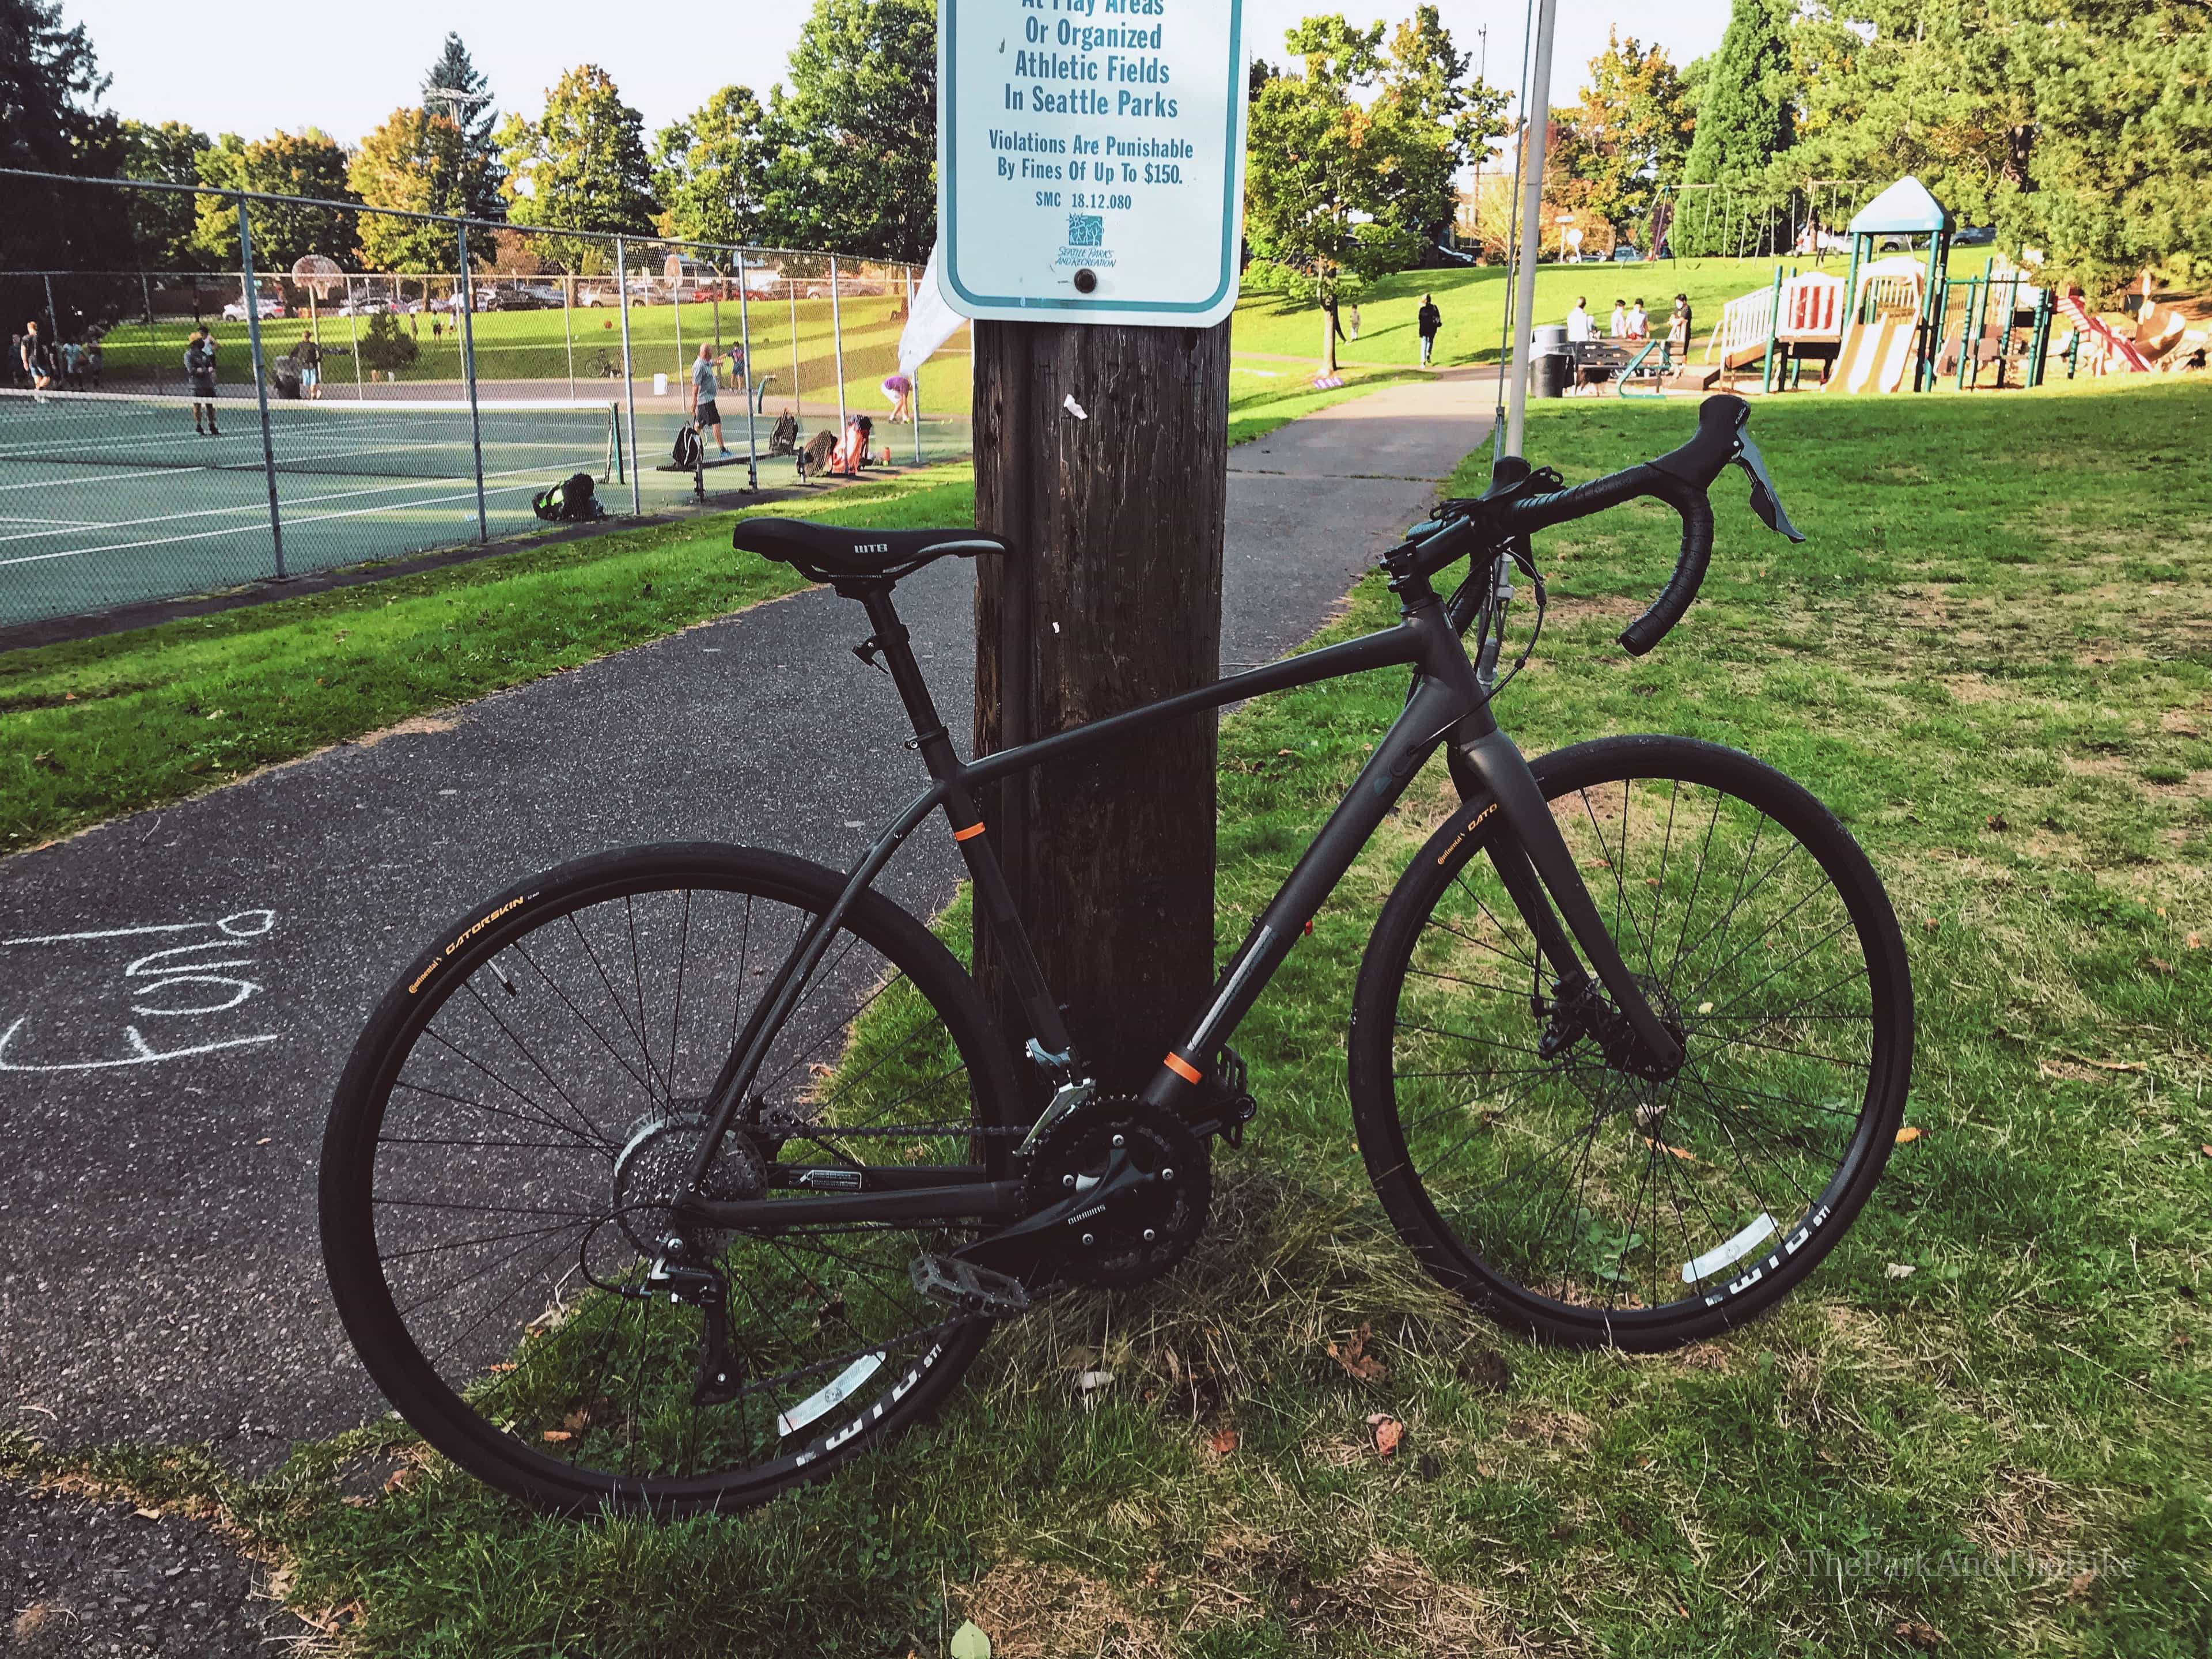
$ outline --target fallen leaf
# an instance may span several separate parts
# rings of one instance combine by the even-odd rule
[[[2197,932],[2191,932],[2185,935],[2185,941],[2186,948],[2193,951],[2202,948],[2202,935]]]
[[[1987,828],[1993,831],[2001,832],[2007,830],[2009,827],[2008,821],[2000,814],[1990,814],[1985,821]]]
[[[1895,1137],[1895,1143],[1900,1145],[1910,1144],[1923,1137],[1923,1132],[1920,1127],[1908,1125],[1900,1127],[1897,1132]]]
[[[134,1510],[135,1515],[140,1518],[156,1520],[161,1519],[161,1513],[158,1510],[150,1508],[138,1508]]]
[[[1341,1346],[1334,1341],[1328,1345],[1327,1352],[1349,1375],[1358,1380],[1367,1382],[1379,1382],[1388,1378],[1388,1366],[1377,1358],[1364,1352],[1371,1335],[1371,1326],[1364,1321],[1356,1332]]]
[[[2202,1154],[2208,1158],[2212,1158],[2212,1144],[2204,1144],[2199,1148]]]
[[[1088,1370],[1077,1376],[1074,1385],[1078,1394],[1088,1394],[1111,1385],[1115,1378],[1115,1373],[1106,1370]]]
[[[1899,1621],[1893,1627],[1893,1635],[1911,1645],[1929,1650],[1945,1644],[1946,1639],[1929,1625],[1916,1621]]]
[[[516,1364],[507,1362],[495,1362],[487,1368],[493,1373],[500,1374],[511,1373],[517,1369]]]
[[[2098,1577],[2097,1570],[2092,1568],[2084,1570],[2071,1579],[2069,1585],[2069,1596],[2072,1599],[2079,1599],[2087,1595]]]
[[[1887,1278],[1894,1280],[1908,1278],[1917,1272],[1917,1266],[1893,1262],[1887,1265],[1885,1271]]]
[[[588,1407],[580,1407],[563,1418],[563,1426],[572,1432],[580,1432],[587,1425],[591,1418]]]
[[[1700,1161],[1691,1152],[1682,1147],[1656,1140],[1650,1137],[1644,1137],[1646,1146],[1666,1151],[1680,1161],[1695,1164]]]
[[[1369,1416],[1367,1422],[1373,1432],[1375,1449],[1380,1456],[1387,1458],[1392,1455],[1400,1444],[1404,1434],[1403,1424],[1389,1414],[1378,1413]]]
[[[949,1648],[951,1659],[990,1659],[992,1649],[988,1636],[972,1621],[964,1620],[953,1633]]]
[[[1215,1431],[1209,1438],[1208,1446],[1211,1452],[1217,1456],[1224,1456],[1237,1449],[1241,1443],[1241,1436],[1236,1429],[1224,1427]]]
[[[1697,1011],[1699,1015],[1706,1015],[1713,1012],[1715,1005],[1712,1001],[1707,1000],[1700,1003]]]
[[[562,1430],[544,1431],[542,1435],[544,1441],[556,1443],[568,1441],[573,1437],[571,1432]]]
[[[420,1471],[416,1466],[407,1465],[395,1470],[385,1484],[384,1490],[387,1492],[404,1492],[413,1487],[420,1478]]]
[[[1937,930],[1940,926],[1939,920],[1933,918],[1924,918],[1922,922],[1923,928],[1931,932]]]
[[[2157,971],[2163,974],[2171,974],[2174,971],[2172,963],[2154,956],[2148,958],[2149,964]]]

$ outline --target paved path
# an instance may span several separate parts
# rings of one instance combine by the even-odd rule
[[[140,814],[0,866],[0,1422],[64,1445],[103,1440],[206,1441],[235,1467],[268,1468],[295,1438],[336,1431],[380,1408],[329,1308],[314,1234],[314,1158],[326,1103],[351,1039],[398,965],[464,903],[526,872],[608,846],[689,837],[761,842],[847,861],[920,778],[889,684],[848,653],[864,629],[856,609],[817,589],[272,772],[177,807]],[[1223,653],[1226,666],[1273,659],[1310,635],[1391,534],[1422,514],[1438,481],[1486,433],[1489,380],[1443,377],[1328,409],[1232,453]],[[971,572],[948,562],[901,588],[902,606],[941,707],[961,729],[971,699]],[[957,866],[945,838],[921,837],[891,872],[896,896],[925,910],[948,896]]]

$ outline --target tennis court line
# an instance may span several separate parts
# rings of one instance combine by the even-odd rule
[[[74,549],[0,559],[0,568],[72,556],[88,556],[107,552],[172,546],[179,543],[212,538],[266,528],[265,520],[258,524],[230,526],[173,537],[156,538],[90,548]],[[398,502],[386,502],[335,514],[314,514],[283,520],[286,529],[398,510],[475,500],[476,493],[472,487],[465,492]],[[485,495],[533,489],[532,483],[486,488]],[[369,559],[352,562],[368,562],[380,557],[404,557],[404,554],[372,555]]]

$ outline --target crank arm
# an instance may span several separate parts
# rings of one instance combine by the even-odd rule
[[[1111,1200],[1154,1180],[1172,1176],[1153,1176],[1138,1167],[1124,1150],[1118,1148],[1109,1153],[1107,1171],[1095,1184],[1044,1207],[1003,1230],[952,1251],[953,1257],[991,1266],[991,1258],[1027,1243],[1042,1243],[1057,1229],[1073,1228],[1103,1211]]]

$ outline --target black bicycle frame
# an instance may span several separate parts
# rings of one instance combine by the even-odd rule
[[[804,930],[744,1027],[711,1094],[711,1121],[678,1213],[696,1225],[729,1230],[877,1221],[1012,1218],[1023,1211],[1023,1182],[993,1179],[982,1166],[884,1169],[878,1190],[726,1201],[701,1197],[700,1186],[763,1060],[852,905],[922,822],[943,808],[1034,1036],[1030,1055],[1064,1084],[1085,1082],[973,799],[977,788],[1060,758],[1124,739],[1168,720],[1273,692],[1400,665],[1416,670],[1407,704],[1217,981],[1204,1011],[1166,1055],[1142,1094],[1148,1104],[1179,1111],[1193,1104],[1210,1065],[1370,837],[1439,745],[1448,744],[1452,780],[1472,807],[1468,831],[1499,813],[1506,832],[1490,843],[1503,881],[1553,969],[1561,1000],[1583,993],[1589,981],[1577,946],[1635,1033],[1646,1062],[1662,1073],[1680,1066],[1682,1051],[1637,985],[1604,924],[1523,755],[1494,721],[1462,641],[1425,575],[1399,569],[1392,584],[1401,602],[1401,622],[1392,629],[1301,654],[967,763],[954,750],[892,606],[890,580],[839,582],[840,591],[864,603],[875,634],[864,650],[879,650],[915,728],[918,749],[933,778],[853,869],[837,901]]]

